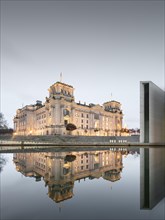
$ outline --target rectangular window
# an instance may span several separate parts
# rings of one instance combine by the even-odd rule
[[[83,120],[81,120],[81,123],[83,123]]]
[[[86,117],[88,118],[89,117],[87,113]]]
[[[81,126],[81,129],[83,129],[83,123]]]
[[[81,170],[83,170],[83,166],[81,166]]]
[[[88,165],[86,165],[86,169],[88,169]]]
[[[82,112],[81,117],[84,117],[83,113]]]
[[[64,120],[64,124],[65,126],[69,123],[68,122],[67,120]]]
[[[94,119],[99,120],[99,114],[94,114]]]

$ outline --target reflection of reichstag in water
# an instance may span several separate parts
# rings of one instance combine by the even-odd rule
[[[101,177],[106,180],[114,182],[120,180],[121,176],[121,172],[123,167],[122,158],[122,154],[126,155],[129,153],[126,151],[118,151],[116,150],[112,151],[106,150],[101,151],[75,152],[52,152],[44,153],[46,152],[34,153],[18,153],[14,154],[14,160],[16,167],[17,171],[21,172],[24,176],[35,177],[37,181],[41,180],[42,176],[45,182],[45,186],[48,186],[48,196],[56,202],[59,202],[67,199],[72,198],[73,194],[74,181],[79,181],[86,178],[92,179]]]
[[[159,147],[155,148],[140,149],[140,169],[141,173],[140,180],[140,198],[141,196],[140,203],[141,209],[151,209],[159,203],[165,196],[165,148],[157,148]]]

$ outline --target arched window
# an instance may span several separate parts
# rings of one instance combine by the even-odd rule
[[[69,117],[70,113],[69,110],[65,109],[63,111],[63,115],[66,116],[68,115]]]

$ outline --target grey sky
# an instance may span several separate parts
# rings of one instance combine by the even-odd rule
[[[10,126],[13,126],[12,120],[17,108],[19,108],[23,105],[35,103],[36,99],[44,101],[48,93],[47,89],[54,83],[59,80],[60,72],[63,72],[63,81],[74,86],[75,90],[75,97],[77,102],[80,101],[88,103],[96,103],[100,104],[111,99],[112,92],[112,98],[122,103],[122,108],[125,115],[124,122],[130,127],[139,127],[139,98],[140,94],[139,87],[139,81],[147,80],[151,80],[161,88],[164,88],[164,1],[154,1],[49,1],[2,1],[1,6],[1,109]]]

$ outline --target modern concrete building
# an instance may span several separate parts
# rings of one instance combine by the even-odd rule
[[[144,81],[140,82],[140,142],[149,143],[165,143],[165,91],[164,91],[154,84],[153,82],[149,81]]]
[[[118,102],[113,100],[106,102],[102,105],[92,103],[88,105],[85,103],[83,104],[75,102],[74,93],[74,88],[70,85],[60,82],[56,82],[48,89],[49,93],[49,98],[46,97],[46,101],[43,105],[41,101],[37,101],[35,105],[27,105],[21,109],[18,109],[14,118],[14,126],[15,134],[20,135],[52,135],[59,134],[63,135],[68,134],[76,135],[97,136],[120,136],[122,132],[122,126],[123,114],[121,108],[121,104]],[[77,129],[69,133],[66,128],[68,124],[74,124]]]

